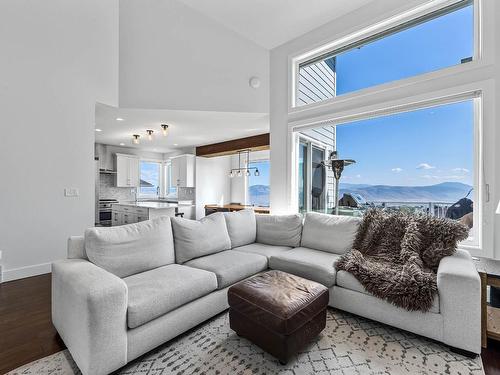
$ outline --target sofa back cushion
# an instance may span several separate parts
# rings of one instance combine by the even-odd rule
[[[224,214],[227,228],[231,243],[231,247],[233,248],[250,244],[255,242],[256,238],[256,220],[254,211],[250,209],[233,212],[225,212]]]
[[[172,218],[172,226],[174,238],[176,262],[180,264],[184,263],[192,259],[230,249],[231,243],[223,213],[215,213],[205,217],[198,221],[180,218]]]
[[[122,278],[162,266],[175,263],[175,256],[172,229],[169,217],[164,216],[149,221],[115,227],[99,227],[87,229],[85,233],[85,251],[89,260],[98,266]]]
[[[292,215],[256,215],[256,242],[272,245],[296,247],[300,246],[302,229],[302,217],[297,214]]]
[[[308,212],[305,217],[302,235],[301,246],[337,254],[342,254],[351,249],[354,241],[361,218],[348,216],[341,216]]]

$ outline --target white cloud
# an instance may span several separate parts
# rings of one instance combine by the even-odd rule
[[[455,168],[451,170],[454,172],[459,172],[464,173],[466,174],[470,172],[468,169],[464,168]]]
[[[396,167],[397,168],[392,168],[391,171],[394,172],[399,173],[403,171],[403,170],[402,168]]]
[[[423,170],[435,169],[436,167],[431,165],[427,163],[422,163],[418,165],[417,165],[416,169],[425,169]]]

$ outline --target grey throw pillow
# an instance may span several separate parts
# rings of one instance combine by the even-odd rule
[[[340,216],[308,212],[305,217],[302,235],[301,246],[337,254],[342,254],[351,249],[361,220],[361,218],[346,216]]]
[[[256,242],[272,245],[296,247],[300,246],[302,229],[302,217],[297,214],[292,215],[256,215],[256,227],[257,231],[256,236]]]
[[[254,211],[250,209],[233,212],[228,212],[224,213],[227,228],[231,242],[231,247],[233,248],[250,244],[255,242],[256,238],[256,220]]]
[[[184,263],[192,259],[230,249],[231,247],[231,241],[226,226],[224,215],[221,213],[214,213],[198,221],[179,218],[172,218],[172,226],[174,238],[176,262],[180,264]]]
[[[91,262],[121,278],[149,270],[175,262],[175,257],[171,223],[169,217],[164,216],[148,221],[115,227],[99,227],[87,229],[84,237],[86,254]]]

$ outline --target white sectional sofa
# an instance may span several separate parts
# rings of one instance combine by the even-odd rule
[[[145,222],[112,228],[94,228],[87,230],[84,236],[70,238],[68,244],[68,259],[52,263],[52,315],[54,324],[83,374],[97,375],[110,373],[143,354],[228,308],[227,289],[234,283],[270,268],[292,273],[322,283],[330,289],[330,306],[372,319],[434,339],[459,349],[480,354],[480,281],[469,254],[459,249],[455,255],[442,259],[438,271],[438,295],[430,312],[410,312],[390,304],[368,293],[352,275],[344,271],[336,272],[334,264],[341,254],[350,249],[360,219],[346,217],[308,213],[304,220],[298,215],[275,216],[255,214],[250,210],[232,213],[217,213],[198,221],[164,217]]]

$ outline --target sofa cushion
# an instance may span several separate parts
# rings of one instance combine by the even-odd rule
[[[160,217],[153,220],[115,227],[99,227],[87,229],[85,233],[85,250],[89,261],[121,278],[169,264],[174,263],[175,257],[171,224],[169,217]]]
[[[171,311],[185,304],[203,296],[217,289],[217,280],[215,274],[210,272],[181,265],[176,264],[172,264],[149,271],[124,278],[128,288],[128,302],[127,315],[128,327],[132,329],[150,321]]]
[[[232,250],[239,251],[249,253],[257,254],[265,256],[269,259],[271,256],[280,254],[293,248],[286,246],[282,246],[268,245],[260,243],[253,243],[248,245],[237,247]]]
[[[369,295],[373,295],[367,291],[363,285],[355,278],[355,276],[348,272],[343,270],[338,270],[336,278],[336,284],[341,287],[358,292]],[[434,299],[432,307],[429,311],[433,313],[440,313],[439,301],[439,297],[437,294]]]
[[[301,242],[301,246],[319,250],[326,251],[331,253],[342,254],[351,249],[354,241],[361,218],[346,216],[342,216],[308,212],[305,217]]]
[[[187,266],[201,269],[215,273],[217,277],[218,286],[219,290],[232,284],[266,269],[267,269],[267,258],[261,255],[241,252],[232,250],[226,251],[196,259],[190,261],[184,264]]]
[[[328,287],[334,286],[336,272],[334,264],[339,258],[339,255],[303,247],[299,247],[271,257],[269,261],[269,267],[272,269],[280,270],[318,282]]]
[[[244,210],[224,213],[227,228],[231,242],[231,247],[233,248],[253,243],[256,239],[256,220],[254,211],[250,209],[246,209]]]
[[[172,218],[172,226],[174,238],[176,262],[182,264],[192,259],[219,252],[231,248],[231,243],[226,226],[224,215],[221,213],[214,213],[198,221],[180,218]]]
[[[296,247],[300,246],[302,227],[302,217],[297,214],[293,215],[256,215],[256,242],[272,245]]]

